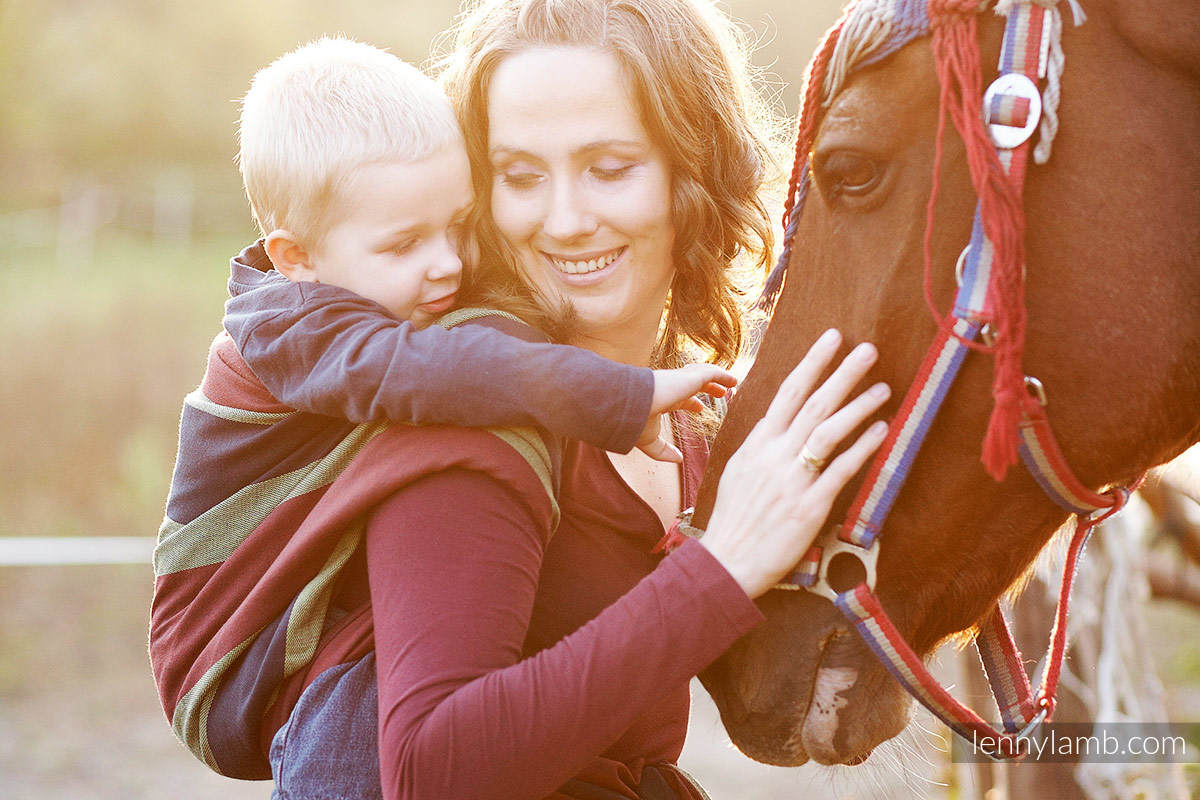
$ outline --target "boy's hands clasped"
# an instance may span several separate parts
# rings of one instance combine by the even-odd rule
[[[737,384],[737,380],[730,372],[711,364],[691,364],[681,368],[654,370],[654,389],[648,422],[637,442],[636,447],[655,460],[680,463],[683,455],[669,439],[670,430],[661,425],[661,415],[669,411],[682,410],[697,413],[703,411],[703,404],[697,395],[706,394],[715,398],[723,397]]]
[[[878,355],[873,345],[863,343],[854,349],[823,384],[817,382],[836,352],[842,338],[836,330],[829,330],[812,347],[801,362],[782,383],[770,407],[726,465],[719,484],[716,503],[702,542],[753,599],[774,586],[799,560],[824,526],[834,498],[885,439],[888,424],[880,420],[867,428],[847,449],[833,457],[840,443],[881,407],[891,394],[888,386],[880,382],[843,405],[855,385],[865,376]]]

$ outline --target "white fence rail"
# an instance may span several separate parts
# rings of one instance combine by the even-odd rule
[[[0,567],[7,566],[134,564],[150,566],[156,541],[154,537],[0,537]]]

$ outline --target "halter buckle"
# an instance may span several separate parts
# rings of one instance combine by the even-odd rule
[[[842,539],[837,536],[838,525],[829,528],[823,541],[817,543],[822,549],[816,580],[811,586],[803,587],[809,591],[833,602],[840,593],[828,584],[828,568],[833,558],[841,554],[848,554],[857,559],[863,567],[866,576],[865,583],[873,592],[876,581],[876,566],[879,552],[878,539],[875,539],[869,547],[865,548]]]
[[[1032,135],[1039,123],[1042,111],[1042,98],[1036,84],[1026,75],[1018,73],[1006,73],[999,76],[986,90],[983,100],[983,115],[993,144],[1000,149],[1011,150],[1025,143]]]
[[[1036,730],[1047,718],[1049,711],[1049,705],[1041,701],[1040,709],[1027,724],[1014,734],[1015,738],[1019,740],[1028,738],[1032,732]]]

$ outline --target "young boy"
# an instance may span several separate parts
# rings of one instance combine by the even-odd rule
[[[353,660],[369,648],[370,610],[338,596],[338,579],[351,559],[360,558],[361,517],[369,501],[342,499],[363,487],[342,476],[389,422],[470,426],[532,425],[611,450],[627,451],[636,444],[653,457],[678,460],[674,446],[658,439],[658,416],[672,408],[694,406],[697,391],[720,395],[733,379],[713,366],[655,372],[609,361],[582,349],[550,344],[510,316],[486,315],[457,326],[431,324],[455,307],[462,274],[461,237],[474,198],[466,153],[449,101],[429,78],[384,51],[343,39],[322,39],[282,57],[256,75],[243,107],[239,161],[251,207],[265,238],[233,260],[225,331],[213,343],[203,384],[185,400],[176,468],[155,559],[157,581],[151,624],[151,658],[166,712],[178,736],[214,770],[236,777],[266,777],[264,748],[298,692],[331,658]],[[556,458],[553,444],[532,431],[497,430],[552,491]],[[359,516],[339,517],[328,509],[352,508]]]

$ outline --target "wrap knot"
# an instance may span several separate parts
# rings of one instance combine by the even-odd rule
[[[678,520],[676,520],[650,551],[653,554],[670,554],[690,538],[679,530]]]

